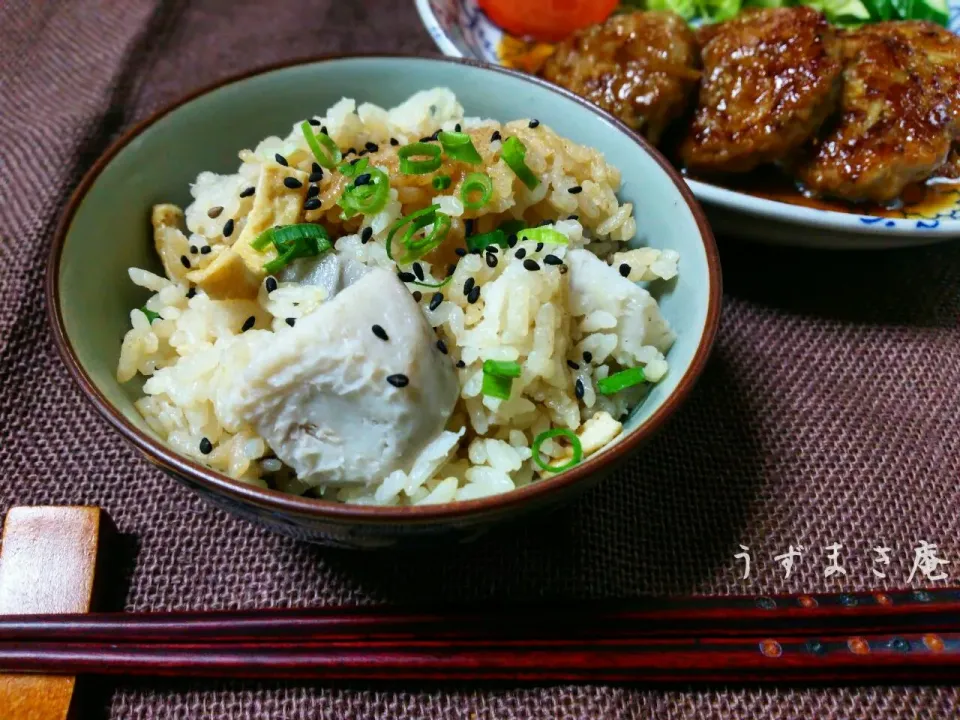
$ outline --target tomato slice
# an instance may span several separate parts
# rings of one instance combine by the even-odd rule
[[[494,23],[513,35],[548,42],[558,42],[576,30],[606,20],[618,4],[618,0],[479,0],[479,5]]]

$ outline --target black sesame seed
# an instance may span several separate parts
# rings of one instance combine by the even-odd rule
[[[319,120],[315,118],[310,118],[309,117],[308,122],[311,126],[320,126],[321,124],[320,120]]]
[[[278,284],[276,279],[273,276],[267,277],[265,284],[265,288],[268,294],[273,292],[278,288]]]
[[[620,275],[624,277],[628,277],[631,271],[631,267],[625,263],[623,263],[618,267]]]
[[[190,260],[184,255],[180,258],[182,264],[184,267],[189,269],[191,266]]]
[[[578,194],[582,192],[583,187],[578,185],[572,187],[568,189],[568,193],[573,194]]]
[[[393,386],[399,388],[406,387],[409,383],[409,379],[406,375],[398,373],[387,377],[387,382]]]
[[[454,128],[455,132],[461,132],[461,124],[459,123],[457,123]]]
[[[320,208],[322,204],[321,198],[317,197],[307,199],[304,203],[304,210],[316,210]]]
[[[320,130],[321,133],[326,135],[329,134],[328,131],[327,126],[322,126]]]
[[[498,262],[496,255],[488,253],[486,256],[486,263],[488,267],[493,268],[497,266]]]
[[[388,341],[388,336],[386,332],[380,325],[374,324],[372,327],[372,331],[375,336],[380,339],[384,341]]]
[[[572,369],[576,370],[580,368],[579,364],[571,360],[567,360],[567,365]]]
[[[508,236],[508,244],[509,248],[515,247],[518,241],[517,234],[512,234]]]
[[[370,183],[371,179],[371,173],[364,173],[356,177],[354,181],[354,186],[360,186],[365,185]]]
[[[288,326],[293,327],[295,326],[296,319],[291,317],[290,318],[286,318],[285,321]]]
[[[204,246],[200,248],[200,253],[203,255],[211,254],[212,250],[211,246],[207,245]]]
[[[499,246],[495,244],[491,244],[487,246],[486,245],[485,251],[489,253],[493,253],[496,254],[499,250]]]
[[[570,214],[567,219],[570,220],[578,221],[579,219],[579,215],[575,214]]]
[[[551,265],[559,265],[563,262],[557,255],[549,254],[545,256],[544,255],[543,260],[544,264]]]
[[[410,272],[402,271],[398,273],[399,279],[403,282],[407,283],[408,282],[413,282],[416,280],[416,276]]]
[[[467,250],[464,248],[460,247],[455,249],[455,254],[459,256],[460,257],[465,257],[467,254]]]
[[[395,138],[391,137],[390,140],[390,145],[393,146],[397,146],[399,145],[399,141]]]
[[[481,292],[480,286],[475,286],[470,292],[467,296],[467,300],[470,304],[474,304],[479,300]]]
[[[502,138],[500,131],[494,131],[491,136],[490,142],[493,142],[501,140]]]
[[[307,198],[312,198],[318,196],[320,192],[320,188],[316,185],[312,185],[308,190],[307,194]]]
[[[365,149],[362,149],[358,154],[358,160],[361,156],[362,157],[368,153],[369,152]]]
[[[371,239],[373,232],[372,227],[365,227],[361,233],[361,243],[365,244]]]
[[[540,121],[536,119],[531,119],[528,125],[531,129],[538,127],[540,123]]]
[[[419,142],[423,143],[430,142],[434,139],[433,138],[429,136],[424,136],[426,137],[420,137]]]
[[[186,295],[187,299],[191,299],[196,296],[197,292],[196,288],[192,287],[187,291]]]
[[[440,292],[435,292],[431,298],[430,302],[428,306],[431,311],[435,311],[444,300],[444,295]]]
[[[535,260],[529,259],[524,260],[523,264],[524,268],[530,271],[536,271],[540,269],[539,265]]]
[[[592,353],[589,351],[584,351],[583,354],[583,358],[584,362],[589,363],[592,361],[593,357]]]
[[[276,162],[283,166],[289,166],[286,158],[280,154],[276,152],[275,157]]]
[[[245,189],[238,194],[242,198],[253,196],[255,193],[255,186],[250,186]]]
[[[360,161],[360,158],[358,157],[350,162],[350,165],[353,166],[357,165]]]
[[[544,244],[543,242],[538,242],[536,246],[535,252],[540,252],[543,250]]]
[[[311,166],[312,173],[319,173],[322,177],[323,170],[322,166],[317,162],[313,162]]]
[[[379,151],[379,146],[375,143],[368,141],[365,145],[366,150],[372,153]]]
[[[196,245],[191,245],[189,249],[191,254],[198,254],[199,250]]]
[[[442,130],[438,129],[430,136],[430,141],[436,141],[438,138],[441,131]]]
[[[211,442],[207,437],[203,437],[199,444],[199,449],[202,454],[206,455],[210,454],[213,450],[213,446]]]
[[[476,284],[474,277],[468,277],[463,286],[463,293],[465,296],[470,294]]]
[[[308,176],[308,181],[312,183],[317,183],[321,181],[323,176],[322,173],[313,173]]]
[[[223,227],[223,237],[230,237],[234,230],[235,224],[233,218],[227,220]]]
[[[439,351],[444,354],[448,354],[448,350],[446,345],[442,339],[438,339],[436,345]]]
[[[245,332],[249,330],[254,327],[256,320],[255,316],[251,316],[246,319],[241,328],[241,332]]]
[[[422,299],[423,296],[422,293],[418,290],[412,293],[414,300],[419,303]]]
[[[218,217],[222,212],[224,208],[221,206],[215,206],[208,209],[207,214],[209,218],[214,219]]]
[[[414,274],[416,275],[417,280],[423,282],[425,278],[424,272],[422,266],[419,262],[414,262],[412,266]]]
[[[453,275],[456,270],[456,264],[452,264],[447,266],[447,275]]]
[[[466,367],[466,363],[462,360],[458,360],[456,364],[456,367],[461,369]]]
[[[296,178],[292,177],[285,177],[283,183],[286,187],[290,189],[298,189],[302,187],[303,183]]]
[[[575,394],[578,400],[582,400],[584,396],[585,390],[582,379],[578,378],[575,384]]]
[[[526,249],[524,248],[519,248],[515,253],[515,257],[518,259],[523,259],[526,255]]]
[[[357,154],[357,152],[355,148],[351,147],[344,154],[344,158],[345,156],[353,154]]]

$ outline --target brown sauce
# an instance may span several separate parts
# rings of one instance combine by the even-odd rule
[[[803,193],[790,178],[774,170],[762,169],[739,176],[726,178],[721,182],[690,176],[698,181],[761,198],[815,209],[862,215],[867,215],[894,218],[932,218],[960,203],[960,180],[954,179],[935,178],[907,187],[899,200],[892,205],[880,205],[872,203],[854,203],[837,200],[810,197]]]

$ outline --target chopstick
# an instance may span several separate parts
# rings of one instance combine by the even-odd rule
[[[698,682],[942,680],[960,679],[960,595],[956,590],[930,590],[814,596],[665,598],[626,602],[502,607],[284,609],[198,613],[111,614],[0,617],[0,671],[240,677],[389,680],[498,680],[552,682]]]

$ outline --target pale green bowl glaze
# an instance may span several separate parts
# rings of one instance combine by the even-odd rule
[[[50,260],[47,289],[55,338],[70,372],[104,417],[152,461],[213,501],[248,518],[305,539],[348,546],[392,545],[446,533],[469,538],[498,520],[537,507],[551,506],[590,485],[640,445],[678,406],[703,368],[717,329],[721,292],[720,270],[714,240],[698,205],[670,165],[641,139],[611,117],[573,95],[526,75],[461,61],[400,57],[359,56],[321,59],[266,70],[204,90],[153,116],[123,136],[86,175],[61,221]],[[661,308],[679,336],[668,356],[670,371],[628,420],[629,435],[624,440],[566,473],[502,496],[463,503],[417,508],[375,508],[346,506],[255,489],[233,481],[172,452],[149,430],[132,405],[141,388],[136,382],[121,387],[114,375],[122,336],[129,326],[129,310],[142,304],[148,294],[128,281],[127,267],[160,268],[149,236],[149,208],[157,202],[189,203],[189,185],[200,171],[236,172],[238,151],[269,135],[285,135],[296,120],[321,112],[344,96],[385,106],[395,105],[416,91],[437,86],[450,87],[469,114],[502,120],[535,117],[572,140],[598,148],[622,170],[621,198],[634,204],[639,230],[635,243],[678,250],[681,257],[679,278],[660,293]]]

